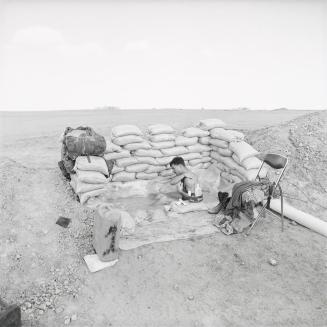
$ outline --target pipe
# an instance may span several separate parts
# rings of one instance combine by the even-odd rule
[[[288,204],[284,202],[283,207],[283,212],[285,216],[292,220],[326,237],[327,237],[327,222],[295,208]],[[271,199],[270,206],[271,209],[281,214],[281,204],[280,199]]]

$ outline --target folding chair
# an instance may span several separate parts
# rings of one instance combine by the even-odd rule
[[[279,189],[281,201],[281,216],[282,232],[284,228],[283,202],[283,195],[281,187],[280,182],[283,176],[288,163],[288,158],[284,156],[277,154],[270,153],[265,155],[262,160],[262,163],[255,179],[256,180],[260,179],[260,173],[262,168],[265,164],[277,171],[278,169],[278,174],[276,174],[275,180],[271,182],[269,189],[267,201],[263,205],[262,209],[260,211],[249,229],[246,234],[249,235],[251,231],[259,220],[261,217],[265,216],[266,210],[270,210],[270,202],[277,188]],[[282,171],[280,172],[280,168]]]

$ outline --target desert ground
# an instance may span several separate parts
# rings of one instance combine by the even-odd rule
[[[204,237],[153,244],[120,253],[119,262],[114,266],[93,274],[88,271],[83,259],[84,255],[92,253],[92,229],[95,213],[77,202],[69,185],[62,176],[57,164],[60,159],[60,136],[66,127],[90,126],[103,135],[110,136],[110,128],[118,124],[131,123],[143,128],[152,123],[168,123],[178,129],[192,125],[205,118],[220,118],[226,122],[228,128],[242,130],[248,142],[262,152],[272,151],[286,154],[291,160],[282,185],[290,204],[327,222],[327,112],[286,110],[264,111],[238,110],[86,110],[82,111],[26,112],[0,112],[0,171],[0,225],[0,297],[7,302],[21,304],[23,326],[131,326],[327,326],[327,258],[326,254],[327,238],[289,220],[285,223],[285,230],[281,233],[280,220],[270,215],[259,223],[248,238],[244,234],[226,236],[220,233]],[[54,224],[60,215],[72,218],[72,224],[66,229]],[[278,261],[276,267],[268,263],[271,257]]]

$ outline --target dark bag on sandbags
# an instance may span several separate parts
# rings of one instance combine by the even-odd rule
[[[90,127],[83,127],[81,126],[75,129],[67,127],[64,134],[64,142],[66,146],[69,157],[74,160],[79,156],[103,156],[106,149],[106,142],[104,137],[98,134]]]

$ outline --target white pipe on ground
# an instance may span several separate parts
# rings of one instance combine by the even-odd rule
[[[327,222],[320,219],[297,209],[288,204],[284,200],[283,207],[284,216],[318,233],[327,237]],[[276,212],[281,213],[281,206],[280,199],[272,199],[270,204],[270,208]]]

